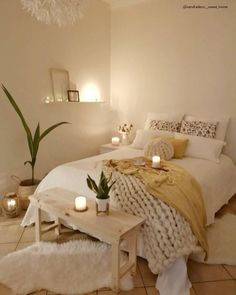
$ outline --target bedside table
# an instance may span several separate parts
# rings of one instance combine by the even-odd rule
[[[124,146],[122,145],[121,144],[117,146],[118,145],[113,145],[110,143],[102,145],[100,147],[100,154],[101,154],[113,151],[118,149]]]

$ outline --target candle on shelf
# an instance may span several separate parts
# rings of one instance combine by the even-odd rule
[[[152,167],[155,168],[160,168],[160,156],[153,156],[152,159]]]
[[[87,208],[86,201],[86,197],[80,196],[78,197],[76,197],[75,200],[75,207],[76,211],[85,211]]]
[[[112,137],[112,145],[114,145],[118,146],[120,142],[120,141],[119,137]]]

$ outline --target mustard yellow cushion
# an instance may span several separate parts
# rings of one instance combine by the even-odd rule
[[[183,158],[184,157],[187,146],[189,140],[187,139],[181,139],[169,138],[165,138],[168,139],[173,146],[174,148],[174,158],[179,159]]]
[[[157,139],[160,138],[168,140],[173,146],[174,150],[174,154],[173,158],[180,159],[184,157],[185,153],[188,143],[189,140],[187,139],[178,139],[174,138],[174,135],[170,134],[172,135],[158,136],[154,136],[153,139]]]

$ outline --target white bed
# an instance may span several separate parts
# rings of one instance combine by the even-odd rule
[[[172,161],[183,167],[194,176],[201,186],[207,215],[207,225],[213,224],[215,214],[236,192],[236,167],[231,159],[223,153],[220,157],[220,163],[215,163],[211,161],[201,159],[186,157],[180,160],[174,159]],[[143,150],[138,150],[131,147],[123,147],[123,148],[104,154],[69,163],[59,166],[51,171],[40,184],[37,189],[38,192],[57,186],[73,191],[91,198],[96,196],[88,189],[86,183],[87,173],[96,179],[101,171],[102,160],[109,159],[119,159],[130,158],[143,155]],[[34,208],[30,205],[21,225],[26,226],[34,223]],[[51,221],[54,217],[43,214],[42,218],[46,221]]]
[[[228,156],[221,154],[219,163],[201,159],[186,157],[180,160],[171,160],[183,167],[192,174],[201,185],[205,205],[207,216],[207,225],[213,224],[215,214],[236,192],[236,167],[231,159]],[[37,193],[53,187],[59,186],[90,198],[96,197],[88,188],[86,182],[87,173],[97,180],[102,167],[102,160],[109,159],[120,159],[136,157],[143,155],[143,150],[135,149],[131,147],[124,147],[115,151],[62,165],[52,170],[38,186]],[[156,287],[159,291],[161,295],[188,295],[191,284],[188,279],[186,263],[184,257],[180,257],[164,272],[158,276]],[[22,225],[26,226],[34,223],[35,213],[34,207],[30,205],[23,220]],[[144,258],[143,249],[143,240],[140,234],[138,241],[138,255]],[[52,221],[53,217],[43,212],[42,219],[46,221]]]

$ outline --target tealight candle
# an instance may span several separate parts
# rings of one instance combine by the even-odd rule
[[[119,145],[120,141],[120,138],[118,137],[112,137],[112,145],[117,145],[115,146]]]
[[[155,168],[160,168],[160,156],[153,156],[152,159],[152,167]]]
[[[16,200],[12,199],[11,199],[7,201],[7,206],[9,211],[13,211],[15,209],[16,205]]]
[[[86,198],[87,197],[80,196],[78,197],[76,197],[75,200],[75,209],[78,211],[85,211],[87,209]]]

